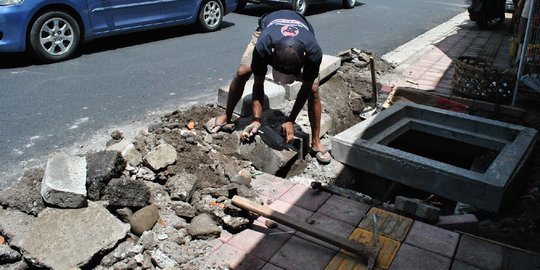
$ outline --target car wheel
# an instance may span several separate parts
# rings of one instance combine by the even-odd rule
[[[306,12],[309,4],[309,0],[292,0],[292,9],[298,13],[302,15],[305,15]]]
[[[356,4],[356,0],[343,0],[343,4],[345,8],[349,9],[354,8],[355,4]]]
[[[220,28],[224,14],[223,6],[219,0],[204,0],[201,6],[199,13],[199,22],[201,26],[203,31],[209,32],[210,31],[214,31]]]
[[[29,36],[29,42],[33,53],[41,60],[48,63],[62,61],[68,59],[73,56],[78,49],[80,42],[80,31],[79,26],[75,19],[65,12],[57,11],[50,11],[37,18],[32,25]]]

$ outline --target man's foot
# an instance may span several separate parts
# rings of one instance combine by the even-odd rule
[[[315,157],[318,162],[324,165],[326,165],[330,163],[332,159],[332,157],[328,150],[318,150],[314,148],[310,148],[309,151],[311,156]]]
[[[226,123],[228,122],[219,119],[223,117],[216,117],[209,119],[204,125],[204,127],[208,133],[213,134],[222,131],[230,132],[234,131],[234,123]]]

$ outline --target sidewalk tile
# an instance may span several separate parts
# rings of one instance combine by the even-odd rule
[[[405,243],[448,257],[452,258],[458,244],[459,238],[459,234],[434,226],[415,220],[405,240]]]
[[[450,268],[451,263],[451,259],[445,257],[440,255],[411,246],[407,244],[402,244],[397,254],[389,268],[391,270],[416,269],[442,270],[446,270]]]
[[[245,253],[255,256],[263,260],[268,261],[275,253],[291,236],[290,234],[285,234],[280,230],[266,228],[264,224],[258,223],[254,223],[250,228],[246,229],[235,235],[227,243],[241,250]]]
[[[263,174],[256,177],[252,180],[251,184],[253,188],[258,194],[262,195],[276,199],[288,190],[293,184],[284,179],[267,174]]]
[[[378,208],[372,207],[365,218],[360,223],[359,227],[365,229],[369,231],[373,231],[373,220],[372,215],[376,215],[379,231],[379,233],[401,242],[405,237],[409,230],[412,224],[412,219],[393,213]]]
[[[281,268],[272,264],[268,263],[266,264],[265,264],[263,268],[260,270],[283,270],[283,268]]]
[[[283,201],[303,208],[315,212],[331,195],[330,193],[318,191],[306,186],[297,184],[293,186],[281,196],[278,198]]]
[[[313,226],[320,229],[333,234],[343,239],[347,239],[351,233],[356,227],[338,220],[319,213],[315,213],[310,219],[313,223]],[[331,244],[326,242],[310,236],[304,233],[297,231],[295,235],[304,239],[326,247],[337,251],[339,248]]]
[[[452,264],[452,266],[450,270],[483,270],[462,262],[455,260],[454,260]]]
[[[299,270],[303,269],[316,270],[321,270],[325,268],[335,254],[336,252],[327,248],[313,243],[293,235],[287,242],[272,258],[269,262],[287,270]]]
[[[209,259],[208,263],[216,265],[227,265],[236,270],[242,270],[240,269],[251,270],[258,269],[262,268],[265,262],[253,256],[246,254],[240,250],[228,244],[221,245]]]
[[[523,251],[515,250],[510,248],[506,248],[504,254],[503,264],[502,269],[540,269],[540,255],[533,254],[531,253],[527,253]]]
[[[483,269],[490,270],[500,269],[502,262],[504,248],[501,246],[476,238],[465,235],[463,235],[460,240],[456,254],[455,259],[466,263],[473,266]]]
[[[344,222],[354,226],[357,226],[361,220],[370,208],[370,206],[341,196],[333,195],[321,206],[317,212]]]
[[[268,207],[273,210],[289,216],[299,221],[303,222],[313,215],[313,212],[297,206],[284,202],[280,200],[276,200],[272,203]],[[288,232],[294,233],[295,230],[289,227],[282,224],[278,224],[278,229]],[[260,216],[257,220],[263,223],[268,219]]]

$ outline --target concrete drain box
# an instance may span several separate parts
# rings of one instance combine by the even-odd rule
[[[494,212],[498,211],[504,199],[509,192],[509,186],[516,177],[533,149],[537,131],[529,128],[412,103],[399,103],[376,115],[354,126],[332,138],[332,152],[336,160],[348,165],[415,188],[433,193],[452,200],[469,204],[478,208]]]

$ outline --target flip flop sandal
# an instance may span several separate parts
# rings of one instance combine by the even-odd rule
[[[220,124],[217,123],[218,119],[218,117],[214,117],[209,120],[204,125],[205,130],[209,133],[212,134],[218,133],[222,129],[224,125]],[[217,128],[219,128],[215,131],[212,131]]]
[[[332,159],[332,157],[329,153],[328,150],[322,151],[318,151],[311,148],[310,149],[310,154],[315,157],[318,162],[324,165],[326,165],[330,163]],[[325,158],[326,153],[327,154],[327,152],[329,157],[327,158]]]

